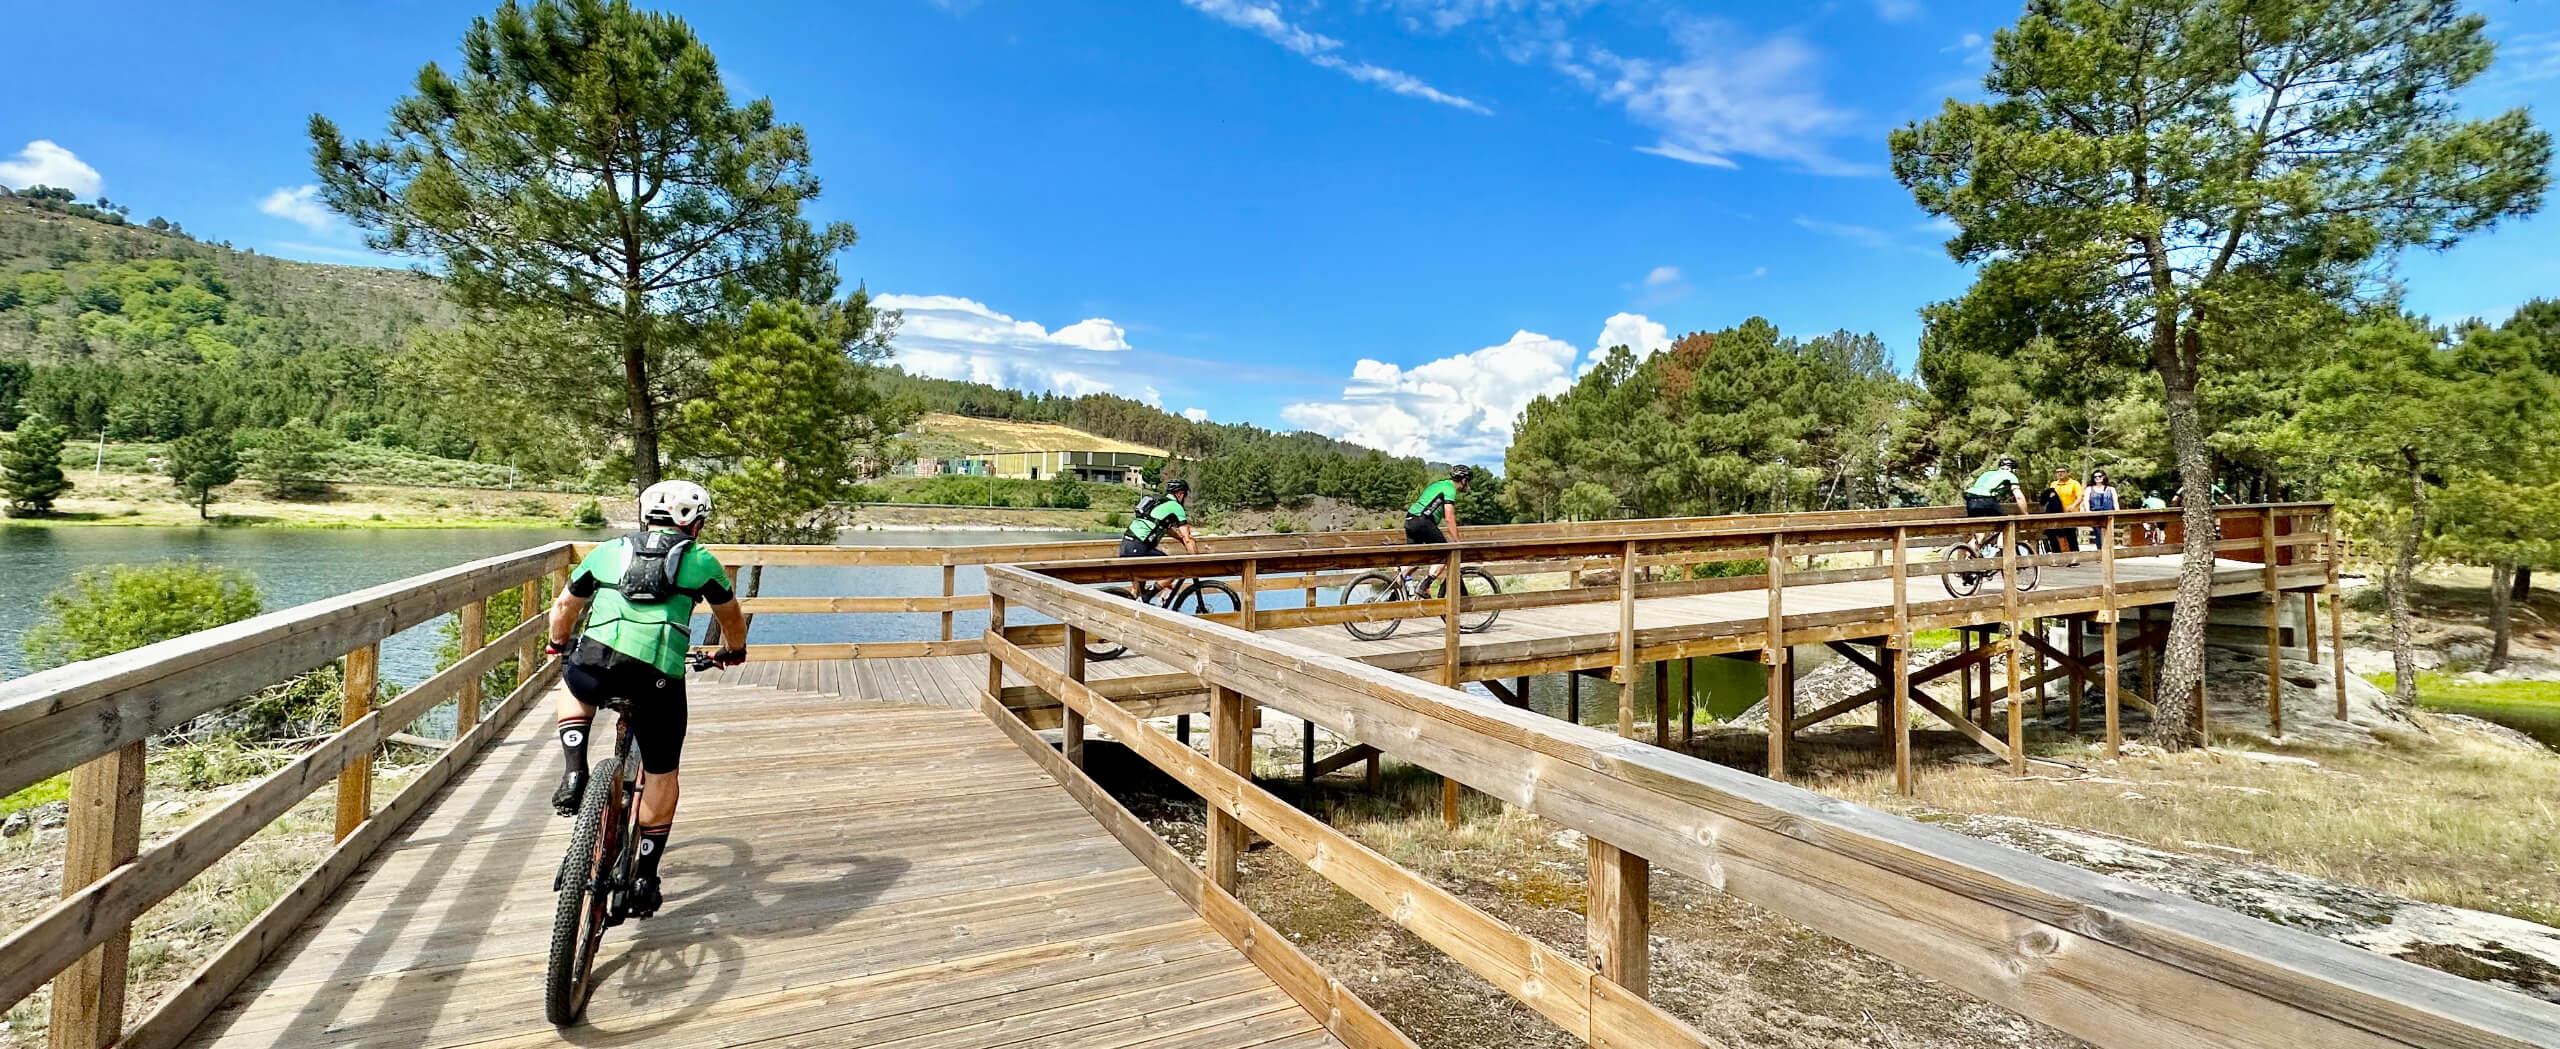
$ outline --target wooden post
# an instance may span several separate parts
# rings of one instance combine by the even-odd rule
[[[1889,640],[1890,652],[1888,668],[1893,681],[1891,738],[1888,744],[1894,765],[1898,792],[1906,796],[1912,792],[1912,772],[1910,752],[1909,650],[1913,642],[1908,615],[1908,528],[1897,527],[1894,532],[1892,556],[1894,569],[1892,579],[1894,633]]]
[[[137,741],[75,767],[72,774],[60,895],[68,899],[138,855],[145,786],[145,743]],[[130,928],[119,929],[55,978],[50,1016],[49,1049],[102,1049],[121,1039],[124,1027]]]
[[[2326,568],[2327,583],[2325,590],[2329,611],[2332,665],[2337,719],[2344,721],[2348,715],[2347,690],[2347,671],[2345,663],[2345,636],[2343,632],[2342,595],[2339,584],[2343,551],[2337,538],[2336,513],[2333,508],[2325,519],[2327,563]]]
[[[2265,602],[2264,618],[2267,667],[2268,711],[2271,737],[2281,739],[2283,732],[2281,653],[2281,591],[2278,587],[2278,550],[2276,539],[2277,518],[2273,506],[2261,511],[2262,588]]]
[[[1786,754],[1792,731],[1792,683],[1789,673],[1789,654],[1784,637],[1783,597],[1785,564],[1783,532],[1772,532],[1767,561],[1767,611],[1766,638],[1762,654],[1767,670],[1768,714],[1767,765],[1769,778],[1784,782]]]
[[[2075,666],[2070,670],[2066,692],[2066,697],[2069,707],[2066,713],[2066,730],[2075,735],[2080,731],[2081,711],[2085,696],[2084,684],[2080,668],[2086,664],[2080,620],[2065,618],[2067,646],[2066,651]]]
[[[1250,780],[1252,776],[1252,717],[1249,708],[1251,701],[1231,688],[1213,685],[1211,691],[1210,759]],[[1232,895],[1241,885],[1237,862],[1247,846],[1247,829],[1234,815],[1212,802],[1208,813],[1208,871],[1217,885]]]
[[[942,566],[942,596],[947,602],[956,596],[956,566],[947,560]],[[947,607],[940,613],[940,636],[943,641],[953,639],[955,612]]]
[[[378,679],[379,647],[378,643],[355,649],[345,656],[342,692],[341,727],[351,726],[371,712]],[[372,774],[372,756],[369,752],[341,772],[337,783],[335,838],[342,841],[370,816],[370,790]]]
[[[542,649],[548,631],[536,631],[525,639],[517,661],[517,681],[519,685],[532,677],[542,658]],[[521,589],[520,615],[523,620],[533,620],[547,614],[541,592],[540,579],[527,578]]]
[[[1587,839],[1588,874],[1586,907],[1589,955],[1594,971],[1640,996],[1649,994],[1649,861],[1597,839]]]
[[[1248,558],[1243,568],[1240,579],[1240,628],[1248,632],[1256,630],[1258,582],[1258,561]]]
[[[1001,701],[1004,666],[994,653],[990,652],[987,658],[987,681],[986,696],[992,700]],[[990,595],[989,621],[985,631],[986,636],[998,637],[1002,635],[1005,623],[1006,603],[1002,597]],[[1080,644],[1076,649],[1081,650]]]
[[[1302,721],[1302,782],[1311,787],[1315,776],[1315,761],[1316,727],[1312,721]]]
[[[1567,671],[1568,690],[1567,721],[1576,724],[1580,723],[1579,681],[1583,678],[1579,670]]]
[[[1655,729],[1654,742],[1656,746],[1668,745],[1669,739],[1670,692],[1669,687],[1669,661],[1655,661],[1653,665],[1654,681]]]
[[[1062,706],[1062,722],[1061,753],[1067,762],[1079,768],[1083,767],[1086,724],[1084,716],[1073,708]],[[1065,671],[1069,680],[1082,683],[1086,676],[1085,629],[1069,624],[1065,632]]]
[[[1191,733],[1191,719],[1189,714],[1178,714],[1176,718],[1176,741],[1186,747],[1190,747]]]
[[[2120,621],[2102,622],[2102,642],[2104,723],[2106,754],[2111,761],[2120,758],[2120,680],[2118,667]]]
[[[1463,595],[1462,551],[1453,548],[1446,556],[1443,578],[1444,606],[1444,669],[1443,684],[1452,689],[1461,688],[1462,672],[1459,641],[1461,604]],[[1460,785],[1456,780],[1444,775],[1442,779],[1442,817],[1445,828],[1455,830],[1459,821]]]
[[[1317,606],[1318,592],[1318,574],[1311,569],[1306,576],[1303,588],[1303,607],[1312,609]]]
[[[1678,661],[1680,686],[1680,699],[1681,717],[1679,735],[1679,742],[1685,748],[1694,739],[1696,687],[1695,677],[1696,657],[1684,657]]]
[[[1620,591],[1619,602],[1620,620],[1619,657],[1616,670],[1618,734],[1623,738],[1631,738],[1634,732],[1635,622],[1635,597],[1636,543],[1629,542],[1624,545],[1620,561],[1619,578]]]
[[[487,600],[466,603],[459,611],[459,647],[466,658],[487,645],[486,624]],[[478,723],[482,699],[482,675],[474,675],[460,685],[457,696],[455,739],[459,739]]]
[[[2006,678],[2006,693],[2008,700],[2008,739],[2013,775],[2023,776],[2026,770],[2023,746],[2023,702],[2018,664],[2021,625],[2017,609],[2017,524],[2013,519],[2004,530],[2002,553],[2006,651],[2002,655]],[[1986,690],[1986,716],[1989,712],[1988,694]]]
[[[2156,706],[2159,700],[2158,651],[2148,640],[2149,605],[2138,607],[2137,642],[2140,646],[2142,694],[2146,701]]]
[[[2307,662],[2315,664],[2319,661],[2319,630],[2317,622],[2318,604],[2318,590],[2305,590],[2302,595],[2302,640]]]

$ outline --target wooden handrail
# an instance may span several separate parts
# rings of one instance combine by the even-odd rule
[[[2474,1048],[2560,1047],[2560,1007],[2023,853],[1530,712],[1481,702],[1454,690],[1260,634],[1119,600],[1019,567],[989,568],[990,591],[1006,602],[1112,638],[1141,653],[1429,769],[1497,798],[2103,1046]]]
[[[524,586],[523,610],[536,608],[540,581],[567,569],[566,543],[537,547],[308,604],[0,684],[0,794],[77,765],[76,781],[92,783],[101,768],[131,780],[131,789],[104,792],[71,813],[71,848],[83,855],[101,851],[96,842],[132,842],[140,827],[143,740],[345,654],[342,728],[205,816],[143,848],[124,843],[116,863],[66,863],[62,900],[0,938],[0,1008],[19,1001],[49,980],[57,981],[53,1049],[102,1049],[124,1037],[124,949],[133,922],[323,786],[336,782],[339,846],[312,875],[231,941],[144,1025],[136,1049],[163,1049],[208,1012],[301,917],[527,703],[558,669],[529,661],[546,622],[533,614],[496,639],[486,638],[481,613],[492,594]],[[374,706],[378,646],[385,637],[449,612],[461,618],[462,658],[386,705]],[[419,717],[447,701],[457,702],[457,740],[380,813],[372,808],[372,755]],[[492,719],[477,716],[482,677],[508,658],[520,659],[519,686]]]

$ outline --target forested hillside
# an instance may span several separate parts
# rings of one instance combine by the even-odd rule
[[[392,377],[385,365],[422,326],[450,326],[455,316],[432,277],[397,270],[302,263],[197,241],[161,220],[139,225],[89,206],[22,197],[0,198],[0,429],[13,428],[24,414],[39,414],[74,431],[122,440],[168,440],[198,431],[274,427],[296,418],[322,424],[344,436],[464,458],[474,452],[468,442],[438,426],[433,412]]]

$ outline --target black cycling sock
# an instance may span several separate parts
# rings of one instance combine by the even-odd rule
[[[635,878],[653,878],[657,876],[661,859],[666,849],[671,830],[671,822],[651,827],[640,827],[639,848],[635,871]]]
[[[583,771],[586,767],[586,755],[588,734],[591,718],[586,715],[559,719],[557,723],[559,740],[570,772]]]

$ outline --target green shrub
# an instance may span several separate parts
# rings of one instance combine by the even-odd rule
[[[30,664],[40,669],[100,657],[257,615],[262,603],[254,580],[245,572],[190,560],[143,564],[112,565],[83,570],[43,599],[38,619],[21,641]]]
[[[577,504],[573,509],[570,516],[570,524],[580,527],[595,528],[606,526],[607,521],[605,513],[598,499],[590,498]]]

